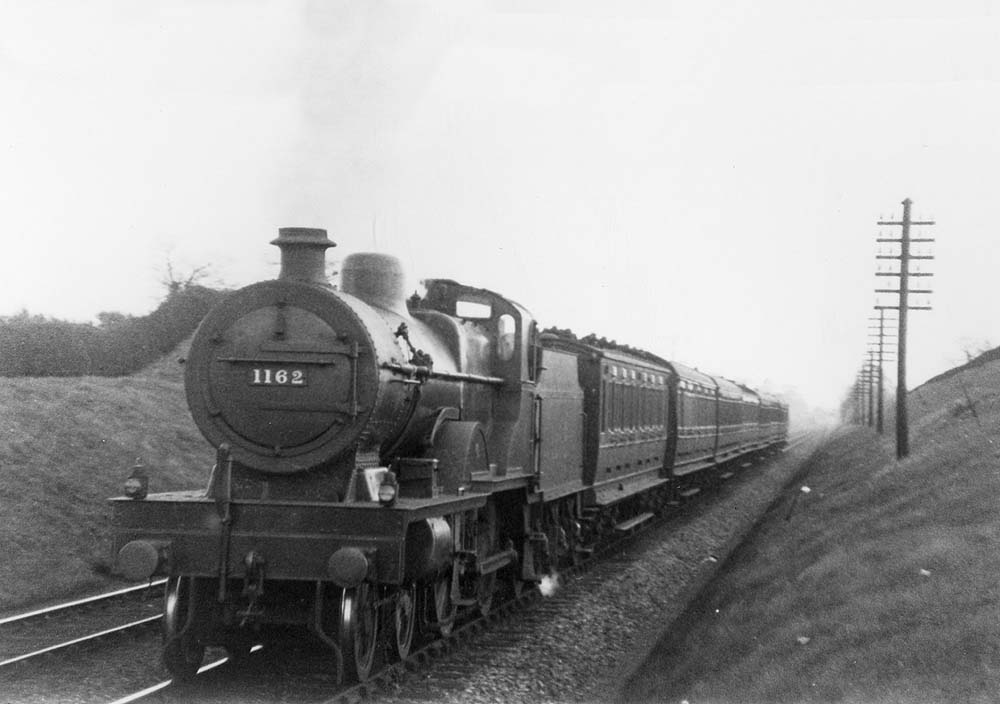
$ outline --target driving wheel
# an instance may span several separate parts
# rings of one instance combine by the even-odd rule
[[[376,654],[378,617],[377,606],[371,586],[365,582],[357,587],[344,589],[341,602],[339,640],[344,661],[344,675],[347,680],[365,681],[370,675]]]

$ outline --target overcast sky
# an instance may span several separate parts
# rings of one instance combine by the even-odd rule
[[[1000,188],[1000,23],[990,2],[839,1],[820,5],[787,0],[656,2],[517,1],[485,2],[90,1],[0,0],[0,237],[0,316],[27,310],[83,322],[108,309],[143,315],[157,305],[167,260],[181,273],[208,264],[215,279],[233,287],[276,275],[277,250],[267,244],[281,226],[324,227],[338,244],[331,257],[374,249],[399,255],[413,280],[445,276],[505,293],[534,311],[541,324],[597,333],[750,383],[795,387],[817,405],[838,404],[863,360],[875,289],[877,219],[901,215],[900,200],[913,198],[915,215],[938,223],[923,234],[936,237],[932,311],[911,314],[911,386],[963,360],[965,350],[1000,341],[996,280],[1000,265],[994,197]]]

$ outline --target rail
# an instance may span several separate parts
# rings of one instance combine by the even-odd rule
[[[166,583],[166,579],[153,580],[146,584],[134,586],[58,604],[0,619],[0,626],[24,621],[41,616],[50,616],[61,611],[70,610],[85,605],[97,603],[149,589]]]
[[[162,614],[153,615],[110,627],[104,627],[82,635],[67,638],[62,636],[53,644],[48,644],[38,648],[38,640],[44,642],[44,638],[32,639],[33,621],[43,620],[47,622],[53,617],[67,616],[75,611],[82,611],[144,593],[150,588],[164,584],[166,580],[156,580],[147,584],[130,587],[33,610],[0,619],[0,627],[28,629],[27,641],[36,640],[28,646],[28,651],[14,655],[0,656],[0,668],[23,662],[40,656],[69,648],[80,644],[98,640],[111,635],[150,627],[160,619]]]

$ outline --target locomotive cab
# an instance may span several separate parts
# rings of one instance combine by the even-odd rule
[[[462,328],[477,331],[489,341],[490,348],[483,357],[489,360],[491,374],[504,381],[493,394],[472,399],[463,409],[462,419],[478,419],[484,424],[489,462],[500,475],[534,472],[536,456],[533,451],[534,393],[541,368],[541,348],[536,324],[530,313],[518,304],[489,290],[462,285],[452,280],[432,279],[424,282],[428,293],[413,316],[431,323],[442,318],[456,320]],[[455,335],[449,339],[459,343],[463,337]],[[463,357],[462,349],[455,349],[456,356]]]
[[[428,294],[413,313],[416,318],[429,319],[436,312],[461,320],[463,324],[479,331],[491,341],[491,356],[494,375],[504,378],[508,386],[520,386],[523,381],[535,382],[540,370],[540,349],[536,324],[528,311],[516,303],[489,290],[462,285],[452,280],[431,279],[424,281]]]

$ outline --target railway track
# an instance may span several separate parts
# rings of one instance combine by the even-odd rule
[[[149,599],[166,580],[159,580],[149,584],[126,588],[35,610],[0,619],[0,669],[63,650],[131,631],[154,628],[160,617],[159,600],[155,600],[155,610],[149,607]]]
[[[799,431],[794,437],[790,437],[783,448],[779,452],[786,453],[798,447],[815,435],[816,431]]]
[[[155,654],[158,648],[162,603],[162,588],[166,580],[160,579],[147,584],[130,587],[22,613],[0,619],[0,677],[5,670],[15,679],[27,669],[45,679],[50,671],[60,670],[75,651],[81,653],[77,659],[100,661],[105,658],[110,671],[114,671],[116,655],[102,655],[133,643],[149,642],[154,644],[152,670],[160,670]],[[132,689],[133,693],[113,700],[122,704],[143,699],[167,688],[172,684],[170,680],[161,680],[152,685],[138,690],[127,685],[123,689]],[[226,662],[226,657],[209,659],[200,671],[207,672]],[[120,686],[107,681],[100,689],[110,691]],[[79,672],[79,666],[70,666],[69,672]],[[87,697],[99,700],[91,691]],[[46,661],[45,656],[62,659]],[[115,695],[100,698],[110,701]],[[33,700],[33,695],[27,695],[26,701]]]
[[[110,704],[129,704],[149,698],[158,693],[162,693],[175,684],[172,679],[165,679],[121,697],[113,700]],[[219,657],[217,658],[209,658],[207,662],[200,667],[198,671],[199,676],[203,675],[227,663],[228,657]],[[258,645],[253,648],[250,652],[257,652],[262,647]]]

